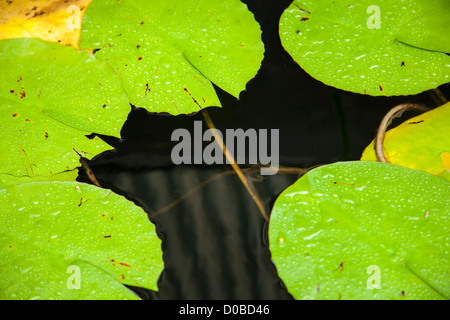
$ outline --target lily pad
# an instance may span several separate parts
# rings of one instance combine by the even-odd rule
[[[297,299],[450,299],[450,254],[449,250],[450,182],[425,172],[385,163],[365,161],[353,162],[341,162],[317,168],[309,172],[282,193],[275,203],[270,221],[269,238],[272,257],[281,278],[285,283],[290,293]]]
[[[118,136],[130,110],[127,98],[122,89],[120,80],[105,62],[100,61],[91,54],[68,47],[36,39],[0,40],[0,67],[2,71],[0,78],[0,120],[2,124],[0,132],[0,173],[16,176],[51,176],[79,166],[79,157],[73,148],[88,159],[110,148],[107,144],[97,138],[90,140],[85,136],[94,132],[107,135]]]
[[[72,170],[65,171],[49,176],[45,176],[37,175],[31,176],[27,175],[21,176],[17,176],[9,174],[0,173],[0,189],[4,189],[11,186],[20,184],[24,183],[40,181],[76,181],[78,174],[77,168]]]
[[[79,43],[81,23],[85,9],[92,0],[35,0],[31,1],[21,0],[7,1],[0,1],[0,39],[29,38],[38,38],[79,48]]]
[[[285,11],[280,20],[280,36],[284,47],[307,73],[326,84],[344,90],[376,96],[412,95],[434,88],[450,81],[450,57],[444,53],[450,53],[450,26],[447,22],[450,11],[450,2],[446,0],[420,0],[384,1],[377,4],[372,1],[295,0]]]
[[[386,160],[391,163],[404,166],[412,169],[423,170],[435,175],[446,175],[450,178],[450,160],[450,102],[442,106],[405,121],[397,127],[386,132],[385,138],[383,144]],[[360,160],[371,161],[377,161],[374,149],[374,141],[365,150]]]
[[[260,27],[245,4],[238,0],[226,1],[212,0],[134,1],[98,0],[92,2],[86,10],[82,25],[80,47],[86,49],[93,50],[98,58],[103,59],[122,77],[125,90],[132,103],[153,112],[167,112],[175,114],[196,112],[207,106],[221,106],[212,84],[213,83],[236,97],[244,90],[247,82],[255,76],[260,67],[264,51]]]
[[[0,191],[0,278],[0,299],[137,299],[135,295],[123,286],[124,284],[157,290],[157,281],[163,268],[161,242],[156,234],[154,225],[150,223],[146,214],[143,210],[124,198],[115,194],[108,190],[77,182],[34,182],[13,186]]]

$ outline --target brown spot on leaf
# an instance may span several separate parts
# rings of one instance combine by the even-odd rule
[[[8,91],[12,94],[16,91],[13,90]]]
[[[418,124],[424,122],[424,120],[420,120],[421,121],[412,122],[407,123],[409,124]]]
[[[403,61],[402,60],[401,66],[404,67],[405,66],[405,62]]]
[[[37,11],[37,13],[36,11],[32,17],[33,18],[38,16],[46,14],[45,13],[45,11]]]
[[[195,104],[197,104],[200,109],[202,109],[201,105],[198,103],[198,102],[191,94],[188,90],[187,88],[183,88],[184,91],[187,92]]]
[[[141,56],[137,58],[139,59],[138,60],[140,61],[144,58]]]
[[[195,79],[202,83],[202,86],[203,84],[206,88],[208,86],[200,79],[196,76],[194,75],[192,75]]]
[[[343,183],[335,181],[331,181],[329,182],[336,185],[340,185],[353,186],[357,186],[358,184]]]
[[[303,17],[303,19],[302,17],[300,21],[307,21],[310,19],[306,17]]]
[[[49,135],[47,131],[44,133],[45,140],[46,139],[47,139]]]
[[[88,199],[84,201],[83,200],[84,197],[81,197],[80,202],[78,205],[79,208],[83,203],[84,203],[88,201],[90,199]]]
[[[295,6],[302,12],[310,14],[312,13],[308,11],[299,7],[298,5],[294,3]]]
[[[130,267],[132,266],[126,263],[117,261],[113,259],[108,260],[113,264],[120,264],[118,265],[126,267]]]
[[[383,87],[379,84],[379,89],[382,93],[384,91]]]
[[[111,238],[111,235],[104,235],[103,238]]]
[[[21,91],[23,92],[20,92],[20,98],[22,99],[26,97],[26,95],[25,91]]]
[[[13,117],[15,118],[19,115],[17,113],[13,113],[12,116]]]
[[[405,291],[401,291],[400,294],[400,296],[405,296]]]
[[[341,272],[345,271],[344,270],[344,263],[347,261],[344,261],[339,264],[338,268],[337,268],[333,271],[335,272],[339,270]]]

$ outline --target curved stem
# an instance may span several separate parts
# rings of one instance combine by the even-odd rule
[[[430,110],[429,108],[421,105],[410,103],[404,103],[393,108],[386,114],[382,120],[378,129],[375,141],[375,153],[378,161],[386,163],[387,161],[384,154],[384,147],[383,142],[384,144],[385,133],[388,127],[394,119],[400,117],[405,111],[410,110],[415,110],[423,112]]]

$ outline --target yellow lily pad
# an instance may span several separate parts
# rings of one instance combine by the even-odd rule
[[[39,38],[47,41],[56,42],[79,49],[79,45],[81,22],[86,8],[92,0],[39,0],[35,1],[23,0],[2,0],[0,3],[0,39],[31,38]]]
[[[384,153],[388,162],[414,169],[425,171],[435,175],[441,176],[450,180],[450,102],[442,106],[405,121],[400,125],[386,132],[384,143]],[[377,160],[374,149],[374,141],[364,150],[361,160],[372,161]]]

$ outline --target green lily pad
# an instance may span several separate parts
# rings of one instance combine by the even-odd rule
[[[281,278],[285,283],[290,293],[298,299],[450,299],[450,253],[449,249],[450,182],[425,172],[385,163],[366,161],[354,162],[342,162],[317,168],[309,172],[282,193],[275,203],[270,221],[269,238],[272,257]]]
[[[33,182],[14,186],[0,190],[0,286],[0,299],[134,299],[138,298],[122,284],[157,290],[157,281],[163,268],[161,242],[156,234],[154,225],[150,223],[146,214],[143,210],[124,198],[115,194],[108,190],[77,182]]]
[[[1,107],[0,116],[1,127],[0,134],[0,173],[12,175],[16,177],[27,176],[51,176],[79,166],[79,157],[73,148],[88,159],[110,148],[107,144],[97,138],[90,140],[85,136],[93,132],[119,137],[121,128],[130,110],[127,98],[123,91],[120,79],[105,62],[100,61],[89,53],[65,46],[36,39],[0,40],[0,103]]]
[[[132,103],[153,112],[167,112],[175,114],[196,112],[207,106],[221,106],[211,82],[238,98],[248,81],[254,77],[259,69],[264,53],[260,27],[245,4],[238,0],[226,1],[211,0],[135,1],[95,0],[88,6],[83,19],[80,43],[81,48],[95,50],[95,55],[104,60],[122,77],[125,90]]]
[[[450,102],[442,106],[408,120],[396,127],[386,132],[385,138],[383,144],[384,153],[387,161],[391,163],[404,166],[412,169],[423,170],[435,175],[440,175],[450,180]],[[374,148],[374,141],[365,150],[360,160],[371,161],[377,160]]]
[[[326,84],[344,90],[376,96],[406,95],[415,94],[434,88],[450,81],[450,57],[443,52],[450,52],[450,26],[447,22],[450,11],[450,2],[446,0],[415,0],[374,2],[369,0],[357,1],[308,0],[303,1],[295,0],[285,11],[280,20],[280,36],[284,47],[307,73]]]
[[[32,176],[24,175],[26,176],[15,176],[10,174],[6,174],[0,173],[0,189],[4,189],[11,186],[20,184],[24,183],[40,181],[75,181],[78,176],[78,172],[77,168],[72,170],[64,171],[60,173],[55,174],[51,176],[42,176],[38,175]]]

